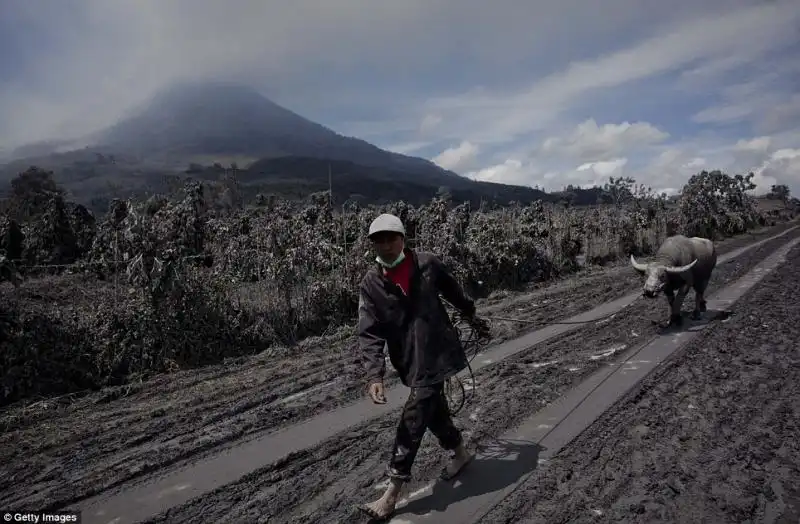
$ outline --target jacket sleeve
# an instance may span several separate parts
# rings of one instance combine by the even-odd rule
[[[440,292],[445,299],[467,316],[474,316],[476,308],[473,300],[466,295],[462,287],[441,260],[432,256],[432,263],[435,267],[437,272],[437,281]]]
[[[380,324],[377,318],[373,301],[366,291],[363,281],[359,289],[358,322],[358,342],[362,355],[362,361],[365,368],[366,378],[369,383],[382,380],[385,374],[385,366],[384,349],[385,341]]]

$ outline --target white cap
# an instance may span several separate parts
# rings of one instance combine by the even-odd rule
[[[374,234],[380,232],[394,232],[402,234],[405,238],[406,232],[403,223],[397,216],[390,214],[381,214],[375,219],[374,219],[369,228],[368,236],[370,237]]]

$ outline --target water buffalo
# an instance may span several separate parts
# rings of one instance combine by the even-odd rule
[[[655,298],[662,289],[671,308],[670,326],[682,324],[681,311],[682,304],[691,286],[695,292],[695,308],[692,315],[694,319],[700,318],[701,313],[706,311],[705,291],[717,262],[717,253],[712,241],[705,238],[676,235],[667,238],[661,245],[652,261],[646,264],[640,263],[631,255],[631,265],[640,273],[647,276],[643,287],[643,295],[648,298]]]

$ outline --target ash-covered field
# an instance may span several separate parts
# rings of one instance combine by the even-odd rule
[[[350,334],[344,330],[335,335],[313,339],[280,354],[269,352],[208,368],[166,375],[149,381],[107,390],[64,404],[55,400],[17,406],[3,412],[0,418],[1,505],[56,508],[109,489],[123,489],[125,480],[145,479],[173,463],[197,460],[221,445],[258,432],[274,430],[351,401],[363,394],[363,381],[352,363],[354,356]],[[393,414],[319,446],[170,512],[164,521],[225,520],[287,522],[349,521],[352,503],[376,496],[396,420]],[[573,386],[623,349],[640,343],[656,332],[651,319],[664,320],[667,310],[661,299],[627,310],[603,325],[588,325],[477,372],[478,395],[459,417],[459,423],[477,441],[500,434]],[[547,287],[496,299],[480,307],[480,313],[532,320],[533,324],[498,321],[492,326],[495,343],[591,308],[637,289],[642,284],[628,265],[588,271]],[[709,293],[741,276],[778,247],[800,234],[795,230],[717,268]],[[435,477],[443,459],[429,436],[418,459],[412,488]],[[746,235],[721,243],[721,254],[758,240],[759,236]],[[776,234],[772,229],[760,237]]]

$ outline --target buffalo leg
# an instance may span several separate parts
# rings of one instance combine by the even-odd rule
[[[695,297],[695,308],[692,315],[694,319],[699,319],[702,313],[706,312],[707,308],[706,301],[704,297],[704,293],[706,289],[708,284],[708,279],[703,280],[699,281],[694,285]]]
[[[671,313],[670,324],[677,325],[681,325],[682,323],[681,310],[683,302],[689,290],[689,285],[684,285],[679,288],[677,293],[675,297],[671,303]]]

